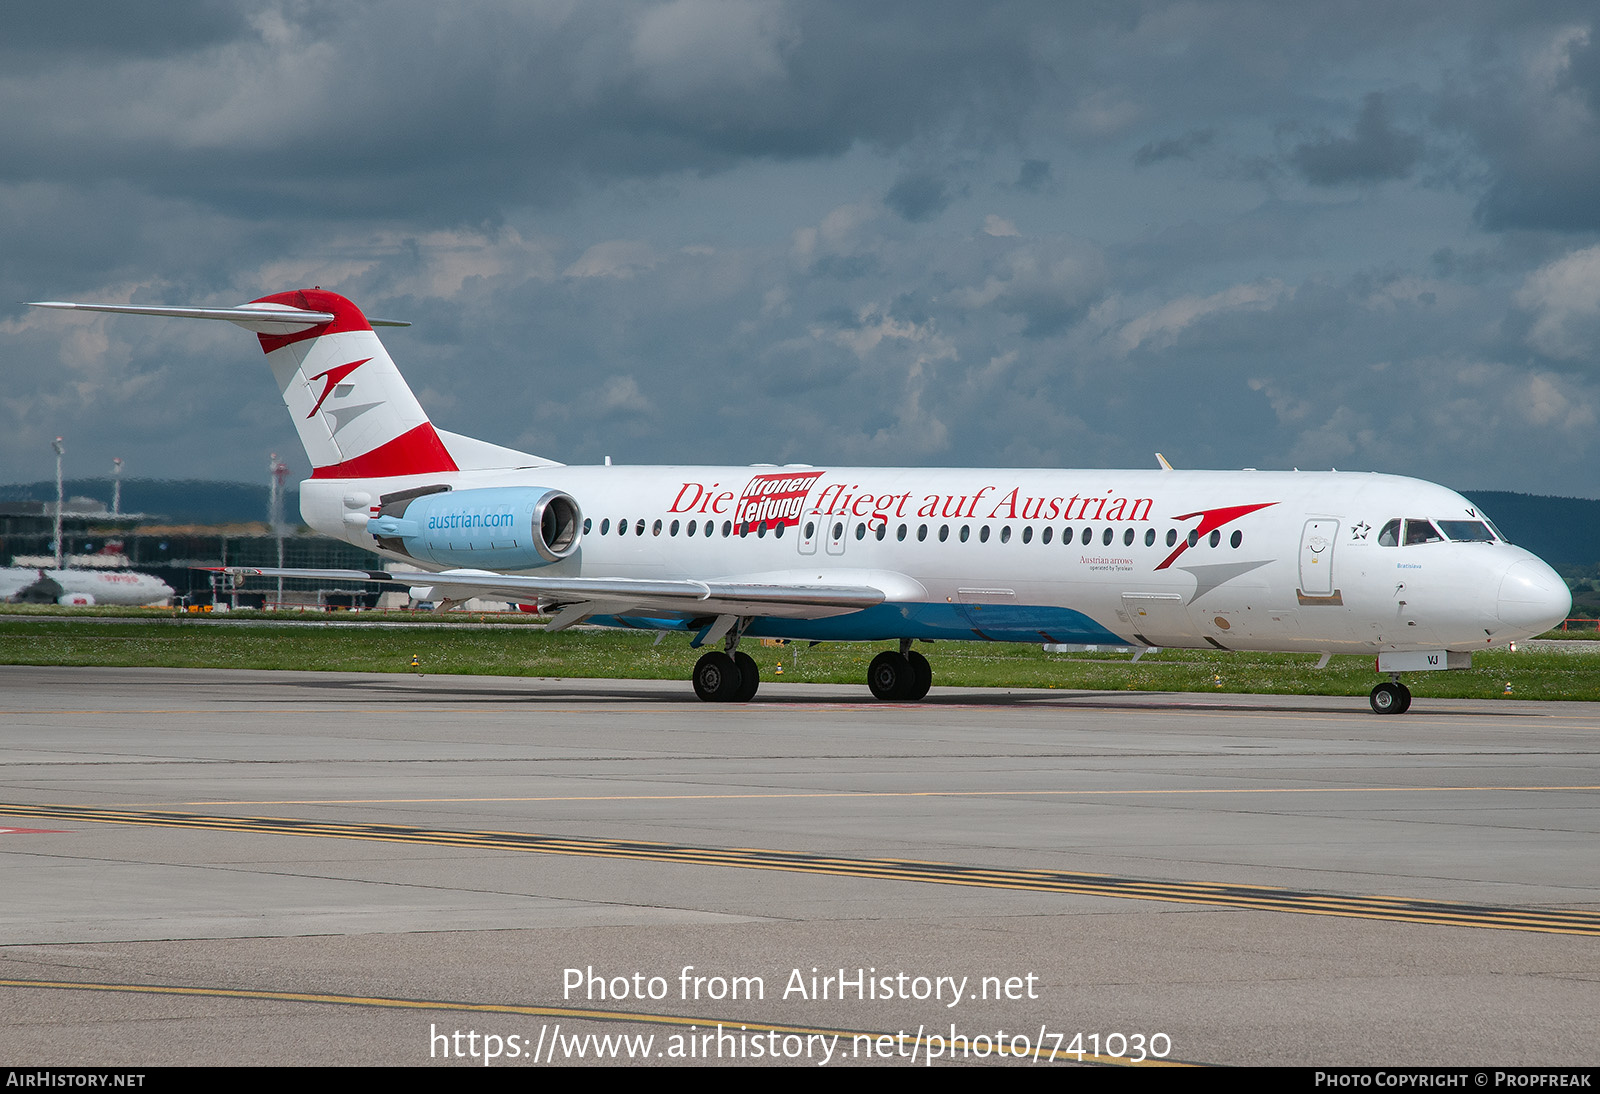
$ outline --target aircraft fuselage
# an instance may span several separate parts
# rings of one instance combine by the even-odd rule
[[[953,639],[1355,653],[1446,649],[1465,652],[1528,637],[1558,623],[1570,606],[1565,584],[1543,561],[1495,535],[1470,501],[1443,487],[1415,479],[1366,473],[757,467],[546,467],[523,470],[460,472],[375,480],[307,480],[301,487],[303,517],[313,528],[426,570],[476,568],[544,576],[674,580],[688,578],[771,584],[860,584],[882,589],[887,599],[877,607],[822,619],[756,618],[746,634],[816,640]],[[534,566],[502,566],[511,532],[503,488],[565,491],[582,508],[582,539],[568,557]],[[366,528],[385,495],[437,485],[450,486],[429,511],[435,556],[385,549]],[[692,627],[694,618],[622,617],[638,626]],[[1406,520],[1435,530],[1404,539]],[[1380,543],[1380,532],[1398,519],[1398,532]],[[1437,531],[1461,525],[1463,539]]]

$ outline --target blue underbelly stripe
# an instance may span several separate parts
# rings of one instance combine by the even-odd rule
[[[973,640],[975,625],[981,629],[983,637],[993,641],[1039,643],[1047,641],[1100,644],[1126,644],[1126,639],[1114,634],[1083,613],[1062,607],[1003,604],[959,605],[944,603],[887,603],[846,615],[818,620],[797,620],[758,616],[743,634],[753,637],[775,637],[814,641],[870,641],[909,638]],[[598,625],[651,630],[699,630],[683,618],[633,616],[593,616],[588,622]]]

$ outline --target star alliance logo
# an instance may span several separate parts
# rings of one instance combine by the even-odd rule
[[[1365,540],[1371,529],[1369,523],[1362,521],[1352,527],[1352,540]]]

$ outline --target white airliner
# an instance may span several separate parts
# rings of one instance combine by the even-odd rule
[[[916,700],[928,693],[933,672],[913,641],[970,640],[1374,655],[1385,680],[1371,691],[1372,710],[1400,714],[1411,704],[1400,672],[1467,667],[1472,651],[1539,634],[1567,616],[1571,598],[1561,578],[1536,556],[1509,543],[1470,502],[1446,488],[1414,479],[1366,473],[783,467],[570,466],[434,428],[372,329],[373,324],[346,298],[315,288],[276,294],[236,308],[169,308],[47,302],[35,306],[226,320],[257,333],[314,470],[301,487],[302,516],[310,527],[397,560],[391,571],[237,570],[243,575],[363,578],[411,588],[417,599],[453,601],[481,597],[536,603],[555,613],[550,630],[580,623],[690,632],[708,651],[693,669],[694,688],[703,700],[746,701],[758,688],[757,665],[738,645],[743,638],[899,641],[868,667],[868,687],[881,699]]]
[[[60,570],[21,568],[0,568],[0,600],[29,603],[57,603],[70,606],[105,605],[149,605],[163,602],[175,595],[173,589],[154,576],[125,570],[107,569]]]

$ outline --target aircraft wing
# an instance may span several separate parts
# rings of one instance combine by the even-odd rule
[[[887,599],[883,590],[868,586],[798,585],[708,581],[519,576],[480,571],[427,572],[423,571],[374,571],[350,569],[290,569],[229,567],[221,569],[238,579],[250,577],[278,577],[370,582],[432,590],[424,599],[462,600],[477,597],[527,603],[535,601],[562,609],[562,627],[592,615],[625,615],[665,612],[694,616],[769,616],[798,619],[828,618],[872,607]]]

